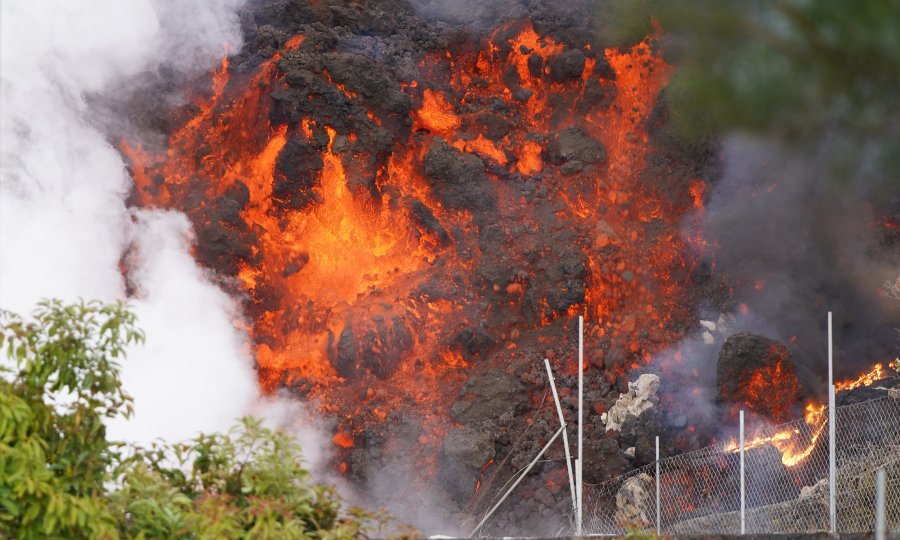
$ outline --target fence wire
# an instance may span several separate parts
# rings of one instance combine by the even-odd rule
[[[745,452],[745,529],[748,534],[801,533],[829,530],[829,459],[827,410],[809,422],[803,419],[747,434]],[[886,472],[886,522],[888,530],[900,531],[900,398],[886,397],[835,408],[836,499],[838,532],[861,532],[875,530],[875,470],[883,467]],[[660,530],[664,534],[740,533],[740,452],[732,445],[723,443],[659,461]],[[604,483],[584,486],[584,531],[588,534],[622,534],[630,530],[656,530],[656,462]]]

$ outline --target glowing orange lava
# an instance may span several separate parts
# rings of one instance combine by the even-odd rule
[[[279,65],[305,46],[303,36],[294,36],[254,74],[231,80],[227,58],[213,75],[211,89],[195,100],[195,113],[170,135],[165,152],[152,152],[122,140],[121,149],[130,158],[138,205],[183,209],[205,235],[200,242],[238,244],[237,256],[204,262],[226,276],[244,298],[260,385],[269,392],[284,386],[314,401],[341,420],[334,444],[348,449],[359,427],[384,422],[390,413],[412,402],[424,428],[425,451],[434,453],[450,423],[448,409],[478,351],[467,350],[455,337],[501,311],[508,318],[486,336],[500,350],[515,351],[520,335],[586,312],[589,338],[615,344],[602,370],[612,383],[632,368],[652,361],[654,353],[683,336],[670,322],[692,316],[684,280],[673,277],[671,269],[685,267],[680,218],[701,205],[704,182],[694,179],[674,196],[642,180],[652,147],[646,121],[671,70],[652,50],[652,37],[629,50],[588,51],[582,76],[561,82],[550,79],[550,64],[566,47],[538,34],[528,22],[514,22],[502,28],[509,47],[498,47],[496,33],[475,51],[433,54],[421,60],[422,79],[401,84],[412,103],[409,129],[394,137],[389,150],[366,163],[359,136],[343,122],[308,112],[291,120],[273,122],[273,94],[291,90]],[[440,140],[483,170],[496,205],[493,224],[474,223],[472,208],[447,208],[424,172],[425,154]],[[525,251],[529,246],[521,231],[539,231],[548,222],[567,236],[582,258],[558,277],[559,289],[535,292],[536,273],[544,271],[541,260],[554,258],[554,246],[537,246],[527,255],[511,254],[507,273],[492,283],[477,272],[481,260],[495,254],[480,241],[486,228],[499,227]],[[585,163],[549,151],[569,135],[599,146]],[[365,97],[323,70],[317,79],[356,107]],[[388,126],[391,119],[375,106],[360,116],[374,128]],[[219,216],[219,200],[242,201],[236,215]],[[526,182],[543,194],[540,209],[522,195]],[[520,315],[527,306],[540,312],[533,320]],[[283,161],[305,167],[299,172],[283,167]],[[495,246],[502,255],[512,241]],[[602,63],[614,77],[594,68]]]
[[[745,449],[750,449],[769,444],[773,446],[781,452],[783,464],[789,467],[795,466],[803,462],[814,450],[827,424],[828,418],[827,405],[809,403],[805,409],[804,419],[807,429],[796,428],[783,430],[769,436],[757,437],[745,442]],[[880,363],[856,379],[835,383],[836,391],[846,391],[861,387],[869,386],[876,381],[881,380],[889,374]],[[730,452],[739,451],[739,443],[735,440],[730,440],[725,447],[725,451]],[[896,371],[900,367],[900,360],[894,360],[887,365]]]

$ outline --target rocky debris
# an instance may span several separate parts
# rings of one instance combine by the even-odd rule
[[[421,228],[423,232],[429,234],[436,239],[439,245],[446,245],[450,243],[450,237],[446,230],[435,217],[430,208],[418,200],[413,200],[410,204],[410,214],[416,224]]]
[[[547,152],[549,162],[562,165],[576,163],[583,166],[605,162],[607,157],[605,147],[598,141],[590,137],[579,127],[571,127],[558,132],[552,139]]]
[[[479,430],[469,427],[451,428],[444,439],[441,454],[440,466],[438,475],[445,488],[458,503],[466,502],[474,492],[481,473],[481,468],[493,458],[495,453],[495,442],[493,434],[487,430]]]
[[[337,83],[344,84],[348,90],[360,94],[371,103],[388,112],[404,115],[408,114],[410,107],[409,97],[400,89],[397,78],[384,70],[378,62],[362,54],[346,53],[332,53],[324,55],[323,62],[325,69]]]
[[[730,329],[734,322],[734,316],[730,313],[726,314],[720,314],[717,320],[700,320],[699,323],[702,328],[701,336],[705,345],[711,346],[725,338],[729,334]]]
[[[662,433],[660,407],[649,407],[636,417],[630,415],[627,420],[623,422],[619,437],[619,444],[635,449],[629,457],[636,459],[635,465],[640,465],[652,462],[655,458],[655,436]]]
[[[888,367],[886,376],[880,380],[874,382],[867,386],[863,386],[847,391],[841,391],[837,393],[836,400],[836,406],[849,405],[883,397],[887,395],[896,399],[900,398],[900,374]]]
[[[506,413],[518,414],[524,411],[528,403],[528,399],[524,388],[518,378],[498,370],[494,370],[471,376],[462,388],[459,397],[450,410],[451,416],[458,422],[469,425],[497,418]]]
[[[590,483],[601,483],[624,474],[631,466],[626,455],[622,450],[617,439],[610,437],[596,438],[586,437],[584,444],[584,452],[585,466],[583,470],[584,481]]]
[[[790,418],[793,406],[801,401],[802,395],[791,354],[785,346],[779,342],[750,332],[742,331],[731,336],[725,341],[719,354],[717,365],[717,387],[719,391],[718,399],[722,402],[743,404],[753,411],[766,415],[778,421],[785,421]]]
[[[829,482],[827,478],[823,478],[815,484],[811,486],[803,486],[800,490],[799,499],[803,500],[810,499],[814,499],[820,501],[824,504],[828,504],[829,488]]]
[[[484,171],[484,163],[475,155],[461,151],[447,144],[444,140],[436,138],[432,142],[424,158],[424,171],[432,188],[440,200],[449,208],[479,212],[491,210],[496,207],[496,198]]]
[[[342,161],[348,188],[360,205],[410,212],[415,231],[453,255],[429,260],[436,270],[407,297],[383,296],[376,311],[382,316],[340,321],[343,329],[330,337],[328,358],[339,374],[358,383],[396,373],[398,359],[412,351],[420,323],[399,307],[411,299],[452,300],[464,305],[466,323],[449,326],[440,343],[471,362],[466,372],[471,375],[452,404],[455,382],[438,411],[462,425],[434,444],[441,456],[439,484],[459,502],[468,499],[489,457],[496,457],[500,483],[533,457],[559,423],[551,406],[541,414],[533,400],[545,389],[544,372],[532,353],[545,350],[548,337],[560,342],[562,321],[570,307],[584,303],[590,272],[580,241],[592,233],[572,228],[552,192],[577,183],[557,177],[554,166],[571,175],[607,161],[604,145],[577,127],[549,134],[530,129],[526,139],[547,149],[542,157],[552,166],[532,175],[494,166],[430,133],[411,132],[423,87],[433,84],[454,95],[444,82],[446,65],[431,66],[429,56],[465,59],[490,35],[500,55],[521,26],[497,31],[498,21],[518,17],[531,21],[537,34],[561,43],[563,52],[544,61],[538,53],[531,54],[527,69],[544,83],[564,82],[572,91],[555,97],[554,113],[582,115],[610,106],[616,94],[614,71],[598,49],[578,49],[594,41],[596,27],[587,0],[578,0],[563,11],[551,0],[502,0],[470,8],[432,1],[307,2],[299,1],[249,3],[242,21],[247,46],[231,59],[225,102],[277,52],[277,76],[259,86],[269,118],[249,119],[285,129],[286,143],[275,162],[272,211],[281,218],[321,203],[322,154],[329,150]],[[244,261],[252,265],[261,232],[239,214],[247,203],[247,187],[240,183],[211,206],[204,190],[186,203],[198,235],[198,258],[214,272],[233,278]],[[585,402],[594,407],[585,442],[585,480],[595,482],[618,476],[644,456],[647,442],[636,435],[655,417],[647,412],[625,423],[623,436],[632,442],[622,445],[613,432],[606,436],[598,417],[612,398],[601,360],[591,374]],[[347,449],[348,477],[361,486],[372,478],[362,473],[386,467],[388,455],[416,456],[420,442],[398,450],[396,438],[419,441],[419,432],[392,433],[391,425],[414,415],[418,405],[411,399],[391,412],[384,423],[366,426],[353,449]],[[521,103],[534,99],[533,90],[509,84],[515,102],[498,99],[468,102],[459,109],[464,141],[476,133],[496,142],[530,125]],[[564,487],[558,495],[545,487],[546,467],[520,486],[527,489],[494,518],[509,530],[553,535],[559,513],[550,506],[568,498]],[[428,201],[387,182],[376,182],[398,149],[411,147],[428,147],[412,161],[430,188]],[[251,319],[279,294],[277,279],[301,273],[313,254],[301,252],[286,262],[273,283],[260,281],[245,306]],[[427,205],[433,198],[446,210],[470,213],[475,227],[454,225]],[[524,198],[526,211],[498,207],[498,192]],[[316,381],[285,376],[285,383],[304,395]],[[615,259],[616,232],[608,230],[604,254]],[[641,279],[638,267],[615,272],[627,283]],[[452,257],[472,263],[474,272],[451,270]],[[285,41],[301,33],[305,40],[296,50],[284,51]],[[287,309],[276,325],[297,325],[296,314]],[[561,391],[574,385],[571,377],[558,372]],[[580,84],[589,56],[595,74]],[[433,19],[429,11],[457,11],[446,19]],[[568,415],[574,410],[572,395],[562,397]],[[520,444],[517,437],[525,431],[535,438]],[[627,353],[621,350],[616,366],[626,365]],[[259,129],[258,137],[268,139],[272,131]],[[507,369],[515,352],[517,369]],[[621,450],[633,446],[633,459]]]
[[[628,391],[620,396],[612,408],[602,416],[602,420],[605,425],[606,431],[623,431],[623,427],[629,419],[637,419],[646,411],[659,403],[657,394],[660,384],[660,378],[654,374],[643,374],[636,381],[628,383]]]
[[[586,112],[592,107],[597,107],[604,108],[611,104],[616,95],[616,87],[612,84],[603,84],[596,79],[590,78],[584,84],[583,102],[580,106],[580,110]]]
[[[617,492],[615,498],[616,506],[615,519],[617,524],[624,528],[649,528],[654,520],[655,490],[652,477],[644,472],[626,479]]]
[[[465,328],[455,333],[448,341],[450,345],[460,350],[467,360],[472,360],[476,358],[486,356],[497,344],[496,340],[492,337],[490,332],[482,326]]]
[[[559,257],[537,263],[545,273],[549,284],[554,284],[545,291],[548,306],[557,314],[565,313],[570,306],[583,302],[585,297],[584,280],[588,273],[587,269],[583,261],[583,254],[566,246],[559,246],[554,250]]]
[[[205,225],[197,228],[197,242],[203,244],[205,249],[196,253],[201,264],[216,268],[222,268],[223,272],[237,271],[242,261],[252,262],[253,256],[253,234],[240,215],[249,200],[249,190],[244,183],[237,181],[228,187],[216,205],[196,204],[198,221]],[[201,200],[205,195],[197,192],[196,197]]]
[[[883,397],[889,395],[900,396],[900,379],[888,379],[875,382],[868,386],[864,386],[847,391],[838,392],[836,398],[836,405],[841,406],[859,403]]]

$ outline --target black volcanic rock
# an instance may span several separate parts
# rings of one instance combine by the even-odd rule
[[[585,56],[581,50],[577,49],[570,49],[553,58],[550,63],[550,77],[555,82],[562,83],[580,79],[585,67]]]
[[[471,360],[476,357],[484,355],[496,346],[497,342],[484,328],[477,327],[466,328],[456,333],[450,339],[450,344],[461,349],[466,359]]]
[[[329,53],[323,59],[325,68],[335,81],[346,86],[348,90],[358,93],[365,98],[381,106],[386,111],[403,115],[408,115],[410,107],[409,97],[401,90],[397,82],[397,77],[386,72],[383,67],[373,60],[360,54],[346,53]]]
[[[836,398],[836,406],[849,405],[883,397],[887,395],[889,390],[893,388],[900,388],[900,377],[896,376],[891,376],[875,382],[868,386],[863,386],[848,391],[838,392]]]
[[[450,208],[483,211],[492,210],[496,205],[496,197],[485,174],[483,162],[475,155],[458,150],[441,139],[435,139],[431,144],[424,158],[424,170],[431,186],[443,203]]]
[[[414,339],[404,319],[398,316],[388,318],[378,315],[373,317],[364,324],[357,322],[358,327],[354,328],[353,324],[349,324],[342,330],[337,343],[331,354],[331,362],[340,375],[346,378],[355,378],[369,372],[381,379],[386,379],[395,373],[404,354],[412,347]]]
[[[548,149],[548,158],[552,163],[561,164],[576,161],[586,164],[605,162],[607,158],[604,146],[598,141],[590,137],[580,128],[574,127],[560,131],[552,140]]]
[[[790,417],[790,409],[802,397],[790,352],[780,342],[742,330],[726,339],[720,351],[717,363],[717,377],[718,399],[722,402],[744,404],[754,411],[765,414],[776,420],[784,421]]]
[[[458,422],[465,424],[472,424],[497,418],[506,413],[519,414],[527,408],[528,400],[524,388],[518,378],[497,370],[471,376],[461,390],[457,401],[451,408],[451,416]]]
[[[543,73],[543,59],[538,53],[532,53],[528,58],[527,63],[530,75],[535,78],[540,78]]]
[[[275,167],[272,198],[281,206],[296,209],[301,209],[316,201],[316,195],[313,190],[321,173],[323,162],[320,150],[314,146],[296,138],[290,138],[278,156]]]
[[[495,444],[494,437],[489,430],[480,430],[467,427],[450,429],[444,439],[441,454],[440,466],[438,474],[443,486],[455,501],[462,503],[466,502],[473,494],[481,472],[481,468],[495,456]]]
[[[635,446],[635,459],[638,466],[652,462],[655,458],[655,435],[662,432],[661,414],[658,405],[644,411],[637,417],[630,417],[623,423],[618,444],[624,448]]]
[[[583,470],[584,480],[589,483],[600,483],[625,473],[630,466],[621,448],[616,439],[608,437],[594,438],[588,437],[585,442],[584,452],[585,466]]]
[[[410,204],[410,214],[414,221],[418,225],[427,233],[433,236],[441,246],[450,243],[450,237],[444,228],[436,218],[431,210],[424,204],[420,201],[414,199]]]

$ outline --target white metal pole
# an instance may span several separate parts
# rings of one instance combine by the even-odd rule
[[[573,473],[567,430],[564,429],[563,438],[570,491],[573,507],[573,511],[577,512],[577,507],[576,492]],[[551,367],[549,360],[545,358],[545,365],[550,383],[553,396],[561,427],[565,428],[566,424],[560,402]]]
[[[582,474],[583,462],[583,316],[579,316],[578,323],[578,433],[578,440],[576,474],[577,498],[576,525],[576,535],[580,536],[582,532],[583,502],[583,478]]]
[[[876,497],[875,495],[876,511],[875,536],[876,540],[886,540],[885,502],[886,488],[886,478],[885,469],[882,467],[876,470]]]
[[[830,530],[832,534],[836,534],[837,530],[836,507],[836,493],[837,489],[836,480],[836,441],[835,386],[831,385],[829,389],[829,487],[829,502]]]
[[[546,444],[534,459],[504,494],[501,498],[482,519],[469,535],[469,537],[474,537],[484,524],[499,507],[509,495],[525,477],[528,473],[540,459],[556,439],[562,433],[564,428],[560,427],[554,435]]]
[[[740,452],[740,534],[744,535],[746,533],[745,522],[745,442],[744,419],[744,411],[741,409],[739,416],[740,432],[739,436]]]
[[[828,408],[829,410],[829,503],[830,533],[836,534],[837,525],[836,514],[836,446],[835,389],[833,377],[833,345],[832,312],[828,311],[828,358],[829,398]]]
[[[660,498],[660,459],[659,436],[655,436],[655,441],[656,463],[655,465],[656,485],[656,530],[657,536],[661,535],[661,521]]]
[[[577,526],[578,530],[577,532],[577,536],[581,537],[583,532],[582,529],[582,494],[581,489],[579,486],[578,495],[578,511]],[[576,478],[580,480],[582,476],[582,464],[580,460],[576,459],[575,462],[575,470]]]
[[[830,388],[834,384],[833,375],[833,346],[832,323],[832,313],[830,310],[827,315],[827,322],[828,326],[827,330],[828,336],[828,384]]]

